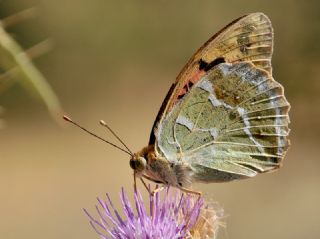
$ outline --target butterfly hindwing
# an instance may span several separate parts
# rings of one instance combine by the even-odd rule
[[[270,75],[253,64],[245,63],[221,63],[210,71],[197,82],[184,97],[173,108],[164,118],[160,124],[156,135],[158,151],[167,159],[173,162],[181,160],[189,164],[193,169],[195,179],[208,182],[213,181],[225,181],[245,177],[251,177],[261,172],[266,172],[279,167],[288,146],[287,136],[289,131],[288,126],[289,120],[288,115],[289,105],[284,96],[282,86],[272,79]]]

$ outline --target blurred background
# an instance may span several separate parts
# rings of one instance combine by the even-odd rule
[[[137,151],[147,144],[153,121],[168,89],[181,69],[195,51],[213,34],[232,20],[245,14],[258,11],[264,12],[271,18],[275,33],[275,50],[273,59],[274,77],[284,85],[287,98],[291,104],[291,146],[282,169],[272,174],[261,175],[253,179],[223,184],[196,185],[196,189],[206,192],[207,196],[218,202],[225,209],[227,227],[221,230],[221,238],[267,238],[318,238],[320,233],[319,221],[320,209],[320,161],[319,157],[320,113],[320,72],[320,2],[315,0],[303,1],[293,0],[273,1],[235,0],[223,1],[167,0],[149,1],[67,0],[62,2],[53,0],[1,0],[0,5],[0,17],[3,18],[21,10],[35,6],[39,9],[37,17],[10,28],[9,32],[25,49],[50,36],[56,45],[49,53],[35,60],[35,64],[45,76],[57,94],[65,110],[71,117],[87,127],[113,141],[112,137],[97,123],[103,118],[125,141],[133,151]],[[0,94],[0,106],[6,110],[0,115],[7,125],[0,132],[0,237],[4,239],[31,239],[97,238],[82,210],[83,206],[93,212],[97,196],[103,196],[107,191],[114,201],[118,201],[118,193],[122,187],[132,192],[132,172],[126,155],[61,121],[62,127],[51,118],[42,102],[31,96],[18,83]]]

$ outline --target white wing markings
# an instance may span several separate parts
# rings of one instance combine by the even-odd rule
[[[193,122],[192,122],[187,118],[185,116],[179,115],[177,119],[176,118],[176,123],[177,123],[186,127],[187,127],[191,132],[194,126]]]
[[[253,137],[249,129],[250,127],[250,123],[247,119],[247,113],[245,109],[241,107],[233,107],[217,99],[213,89],[213,85],[212,84],[209,80],[205,79],[204,79],[196,86],[210,93],[209,98],[209,99],[213,106],[217,107],[218,106],[223,106],[228,109],[236,109],[243,121],[246,127],[242,130],[247,134],[249,138],[258,148],[258,149],[261,153],[265,153],[265,152],[262,145]],[[229,68],[232,65],[226,64],[222,64],[219,67],[224,75],[228,74]],[[217,131],[213,131],[213,132],[210,131],[211,135],[216,139],[217,135]]]

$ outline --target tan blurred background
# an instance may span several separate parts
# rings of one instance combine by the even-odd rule
[[[227,228],[221,232],[221,238],[243,239],[252,238],[320,238],[320,167],[319,148],[320,123],[319,119],[320,89],[319,73],[320,63],[320,4],[317,0],[301,1],[295,0],[273,1],[235,0],[225,1],[167,0],[149,1],[67,0],[63,1],[51,0],[1,0],[0,5],[0,16],[4,17],[23,9],[33,6],[39,7],[38,17],[10,29],[17,41],[26,48],[49,36],[55,40],[55,47],[51,52],[35,61],[37,66],[47,78],[59,97],[66,112],[79,122],[109,139],[114,140],[98,125],[98,120],[104,119],[121,135],[133,151],[137,151],[147,143],[153,120],[170,85],[194,51],[214,33],[233,19],[250,12],[262,11],[271,18],[275,32],[275,51],[273,61],[275,78],[285,86],[286,96],[292,105],[291,116],[291,148],[287,156],[284,167],[278,172],[259,176],[254,179],[223,184],[197,185],[196,187],[221,204],[226,212]],[[49,117],[43,104],[32,97],[18,85],[0,94],[0,105],[7,110],[0,117],[6,121],[6,127],[0,131],[0,239],[37,239],[98,238],[91,228],[82,210],[83,206],[93,211],[96,196],[103,196],[107,191],[117,202],[119,189],[123,186],[131,192],[132,186],[132,175],[127,156],[72,127],[61,128]]]

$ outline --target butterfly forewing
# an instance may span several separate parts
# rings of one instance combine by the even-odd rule
[[[241,19],[216,37],[215,39],[206,46],[207,50],[199,56],[205,61],[208,62],[218,57],[223,57],[225,61],[230,63],[242,61],[251,61],[254,65],[271,73],[271,58],[273,47],[273,31],[271,23],[267,16],[261,13],[254,13],[256,14],[251,14]]]
[[[261,172],[266,172],[279,167],[288,146],[287,136],[289,119],[288,115],[289,105],[283,94],[283,89],[281,85],[272,79],[266,71],[260,69],[251,63],[222,63],[217,66],[197,82],[183,99],[176,104],[159,126],[156,137],[159,150],[168,160],[173,162],[181,160],[188,163],[194,169],[194,178],[203,181],[225,181],[245,177],[251,177]]]
[[[154,132],[159,124],[170,111],[174,105],[178,103],[179,101],[198,80],[208,71],[216,65],[223,62],[232,63],[243,61],[250,61],[256,66],[267,71],[272,74],[271,59],[273,48],[273,31],[271,23],[268,17],[262,13],[254,13],[238,18],[229,24],[210,39],[194,54],[178,76],[169,97],[164,101],[153,128],[150,139],[150,144],[153,144],[155,140]]]

